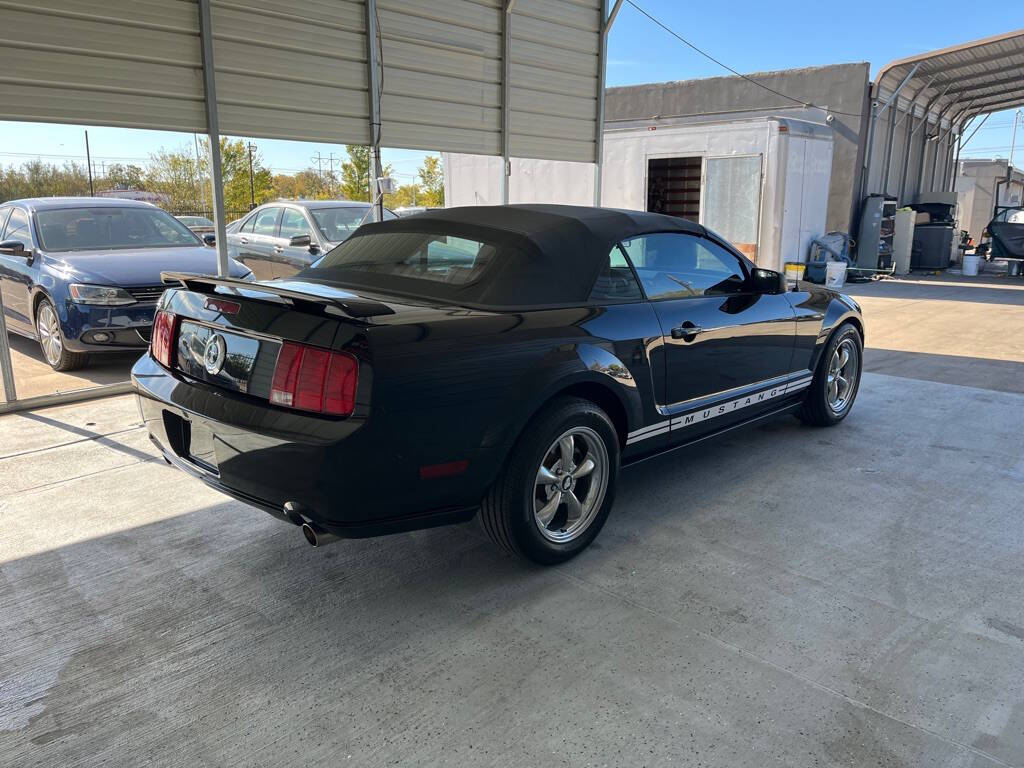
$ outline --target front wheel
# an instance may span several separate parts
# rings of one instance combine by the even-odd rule
[[[806,423],[818,426],[831,426],[837,424],[847,416],[852,407],[858,391],[862,372],[863,344],[860,333],[852,323],[846,322],[838,328],[827,343],[807,394],[796,416]]]
[[[484,528],[494,542],[508,552],[542,564],[554,564],[570,559],[588,546],[600,531],[612,506],[619,467],[619,441],[614,427],[605,412],[591,401],[565,397],[552,402],[531,421],[513,449],[504,469],[482,502],[480,513]]]
[[[83,367],[87,361],[88,357],[87,353],[75,353],[66,349],[57,313],[49,299],[43,299],[39,304],[36,314],[36,330],[41,350],[46,361],[55,371],[68,371]]]

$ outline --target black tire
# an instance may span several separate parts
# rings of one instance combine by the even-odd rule
[[[492,541],[508,553],[545,565],[561,563],[577,555],[591,543],[601,530],[613,504],[619,468],[620,450],[617,432],[606,413],[591,401],[573,397],[559,397],[547,405],[533,417],[511,451],[501,472],[481,503],[480,518],[484,529]],[[566,530],[559,530],[559,515],[569,514],[560,503],[546,535],[541,530],[542,522],[535,517],[535,499],[538,494],[550,493],[547,485],[537,485],[538,472],[561,436],[573,429],[581,430],[575,437],[581,458],[593,447],[599,466],[602,455],[600,447],[587,442],[598,438],[603,446],[606,467],[603,497],[595,495],[589,516],[584,512],[585,527],[580,527],[569,541],[554,541],[548,536],[569,535]],[[590,494],[581,478],[579,489],[573,487],[569,493]]]
[[[841,422],[849,413],[853,406],[858,391],[863,369],[863,343],[861,335],[856,326],[849,322],[845,322],[834,331],[826,344],[819,361],[812,382],[796,415],[804,423],[816,426],[833,426]],[[829,389],[829,369],[836,351],[841,345],[851,356],[855,356],[856,368],[851,387],[842,402],[842,408],[837,408],[830,404]]]
[[[36,309],[35,318],[36,333],[44,360],[56,371],[63,372],[78,369],[87,364],[88,354],[69,351],[66,346],[56,310],[49,298],[44,298],[39,303]]]

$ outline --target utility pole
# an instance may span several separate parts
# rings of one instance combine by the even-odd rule
[[[250,193],[251,201],[250,210],[252,210],[256,207],[254,193],[253,155],[254,145],[249,141],[247,144],[248,152],[250,183]]]
[[[320,152],[318,151],[315,156],[310,159],[317,163],[319,187],[322,192],[324,184],[323,181],[323,176],[322,165],[323,159]]]
[[[89,143],[88,132],[89,131],[85,130],[85,144],[87,160],[88,176],[90,192],[90,196],[95,196],[94,190],[93,177],[91,158]]]
[[[336,178],[334,174],[334,162],[337,160],[337,162],[341,163],[341,158],[340,156],[336,158],[334,153],[332,151],[329,156],[329,163],[330,171],[329,169],[330,187],[329,192],[332,199],[335,195],[335,190],[334,185],[336,181]]]
[[[1014,114],[1013,129],[1008,165],[1008,177],[1012,172],[1012,168],[1017,128],[1019,122],[1022,114],[1022,109],[1017,109]]]

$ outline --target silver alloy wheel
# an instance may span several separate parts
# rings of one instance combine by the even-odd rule
[[[829,408],[837,415],[842,413],[849,407],[856,382],[858,378],[859,364],[859,354],[856,344],[852,338],[845,338],[835,349],[828,367],[826,396]]]
[[[600,509],[606,493],[609,475],[609,461],[607,448],[599,434],[589,427],[580,426],[569,429],[556,439],[545,453],[536,475],[533,501],[535,522],[543,536],[552,542],[567,543],[577,538],[588,528]]]
[[[59,323],[55,313],[49,303],[43,303],[39,310],[37,321],[37,329],[41,348],[47,361],[52,367],[59,364],[63,349]]]

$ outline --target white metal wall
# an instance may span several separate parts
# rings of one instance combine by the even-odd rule
[[[599,77],[600,34],[602,6],[600,0],[516,0],[511,17],[510,73],[511,92],[510,97],[511,117],[510,154],[519,157],[586,162],[595,162],[596,138],[594,121],[600,84]]]
[[[377,0],[381,85],[381,143],[385,146],[499,155],[503,153],[502,126],[503,30],[509,23],[509,153],[514,156],[595,162],[601,34],[601,0],[514,0],[507,15],[508,0]],[[109,125],[194,132],[206,130],[198,6],[194,0],[11,0],[2,3],[4,46],[0,47],[0,119]],[[219,132],[257,137],[364,144],[371,143],[368,52],[366,29],[367,0],[210,0]]]
[[[211,0],[218,115],[221,133],[272,138],[370,144],[365,3],[351,0]]]
[[[197,3],[193,0],[132,0],[126,3],[109,0],[24,0],[5,4],[1,12],[3,43],[0,47],[0,119],[28,121],[82,123],[186,131],[204,131],[205,125]]]

